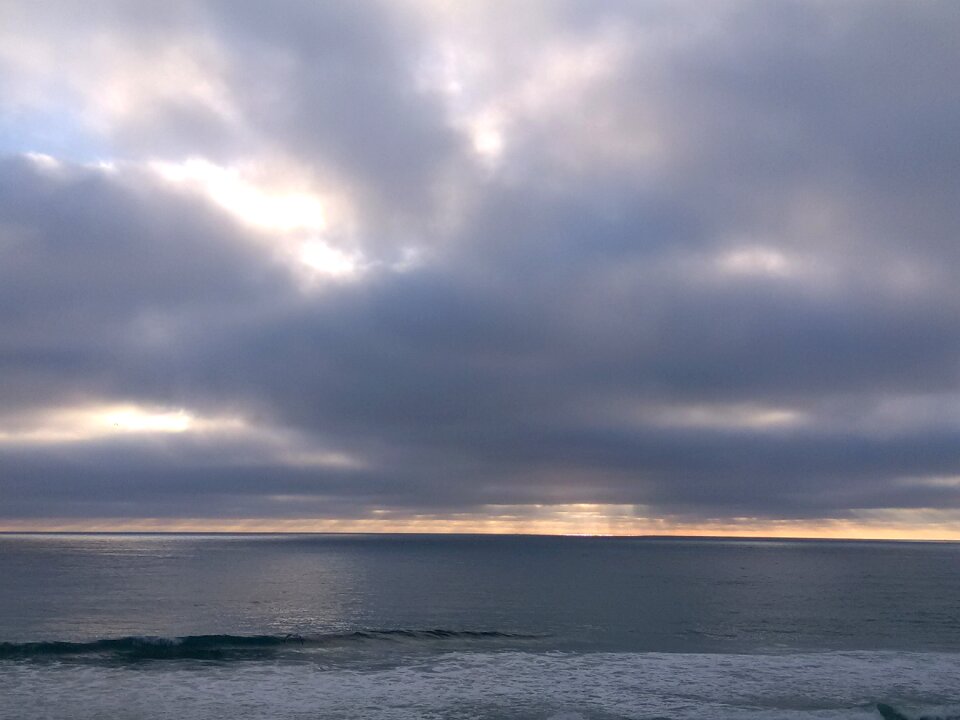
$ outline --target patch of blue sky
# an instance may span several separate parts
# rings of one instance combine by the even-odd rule
[[[91,132],[77,118],[66,113],[32,110],[0,111],[0,154],[7,155],[30,153],[46,154],[60,160],[86,164],[109,160],[113,154],[109,143],[101,136]]]

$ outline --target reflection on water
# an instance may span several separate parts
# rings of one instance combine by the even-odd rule
[[[130,636],[265,635],[320,635],[372,630],[478,630],[550,637],[549,646],[562,650],[749,652],[782,649],[841,649],[960,650],[960,545],[944,544],[532,537],[323,535],[293,536],[38,535],[0,537],[0,641],[90,640]]]

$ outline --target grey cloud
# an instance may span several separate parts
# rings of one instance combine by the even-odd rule
[[[203,6],[202,22],[230,56],[228,83],[242,110],[244,127],[325,174],[341,177],[361,209],[374,256],[390,242],[385,216],[398,213],[432,250],[423,266],[400,273],[380,268],[311,293],[300,291],[258,238],[203,201],[173,192],[128,168],[114,175],[76,167],[48,173],[21,159],[0,166],[0,364],[7,412],[109,397],[243,415],[301,442],[348,453],[366,463],[354,469],[301,467],[234,439],[130,441],[0,450],[0,498],[5,516],[288,516],[294,512],[358,517],[375,508],[453,512],[495,505],[580,502],[635,504],[656,516],[841,518],[860,508],[960,508],[957,486],[916,482],[916,478],[960,476],[960,428],[948,412],[878,430],[871,414],[887,398],[958,392],[960,299],[949,277],[957,262],[954,134],[960,122],[952,81],[959,16],[948,3],[718,3],[711,31],[658,49],[655,67],[638,51],[583,90],[581,115],[520,118],[508,139],[503,171],[484,177],[468,160],[440,99],[413,86],[413,68],[430,28],[393,7],[307,4]],[[687,10],[634,5],[570,6],[529,31],[587,37],[607,26],[684,28]],[[190,106],[139,129],[143,146],[205,147],[216,125]],[[718,258],[740,245],[763,247],[810,263],[804,272],[724,272]],[[591,123],[600,118],[612,144],[654,126],[665,144],[649,161],[593,151]],[[803,421],[795,426],[722,426],[724,406],[793,409]],[[469,197],[453,232],[436,241],[433,193],[444,180]],[[713,425],[657,422],[657,407],[720,407]],[[653,409],[630,420],[622,408]]]
[[[30,160],[10,159],[0,165],[0,322],[4,328],[0,348],[5,381],[0,389],[5,407],[56,399],[59,393],[75,398],[107,392],[139,394],[156,385],[157,360],[175,353],[178,345],[202,335],[207,324],[219,324],[292,294],[288,272],[267,258],[256,241],[219,212],[193,197],[173,193],[148,177],[133,173],[136,181],[81,167],[42,168]],[[169,384],[159,391],[164,395],[171,391]]]
[[[320,4],[293,1],[268,7],[258,3],[227,3],[217,8],[235,53],[236,73],[229,81],[252,123],[272,139],[279,140],[286,151],[309,161],[322,174],[331,172],[367,201],[367,212],[383,204],[395,212],[414,215],[431,209],[428,203],[446,168],[462,150],[462,142],[448,125],[439,99],[416,89],[415,81],[422,40],[391,4],[339,2]]]
[[[415,15],[391,3],[309,2],[286,0],[268,5],[252,2],[171,3],[153,7],[106,0],[89,3],[65,1],[54,6],[9,14],[10,27],[23,36],[44,38],[66,81],[36,80],[50,85],[50,105],[59,103],[64,116],[93,116],[104,111],[99,98],[103,74],[109,89],[109,73],[136,58],[142,72],[157,74],[132,83],[138,104],[107,112],[104,145],[127,160],[198,155],[224,162],[262,152],[274,153],[307,166],[325,186],[354,195],[368,217],[380,216],[386,232],[418,227],[417,218],[432,210],[445,181],[468,172],[465,141],[450,126],[439,96],[417,86],[417,73],[427,39]],[[78,97],[78,87],[95,90],[92,98]],[[25,149],[44,151],[47,140],[35,136],[38,146]],[[19,67],[7,68],[3,75],[15,79]],[[73,124],[85,122],[84,117],[70,117]],[[367,242],[377,243],[376,233]]]

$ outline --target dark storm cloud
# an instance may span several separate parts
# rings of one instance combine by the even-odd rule
[[[529,46],[484,47],[490,63],[534,55],[557,36],[572,44],[597,41],[612,26],[621,45],[612,67],[550,103],[514,107],[497,170],[470,157],[470,141],[439,93],[420,88],[415,75],[432,39],[427,15],[393,5],[288,3],[185,6],[163,15],[166,31],[186,39],[185,22],[216,46],[221,81],[237,113],[220,114],[176,96],[117,122],[112,138],[133,159],[114,172],[12,159],[0,166],[0,431],[50,408],[119,401],[246,417],[263,438],[215,434],[0,445],[0,514],[7,517],[362,516],[373,508],[450,514],[495,505],[570,503],[634,504],[653,516],[806,518],[845,517],[858,509],[960,507],[960,485],[936,480],[960,475],[960,300],[950,271],[957,266],[960,103],[950,81],[960,57],[960,12],[950,3],[717,3],[708,17],[682,5],[557,5],[516,18]],[[275,257],[268,234],[247,229],[207,202],[163,184],[133,162],[162,151],[227,157],[246,141],[299,160],[325,182],[338,182],[357,205],[364,245],[374,259],[395,257],[393,218],[428,251],[423,264],[398,273],[383,266],[307,291]],[[310,450],[337,451],[359,461],[350,467],[301,461]],[[146,21],[129,13],[93,23],[133,31]],[[460,194],[454,223],[443,220],[442,193]],[[492,93],[515,98],[514,77],[496,76]],[[480,24],[476,36],[504,40],[500,27]]]
[[[106,393],[149,395],[159,391],[166,398],[172,387],[154,382],[165,358],[175,354],[179,345],[194,342],[208,324],[220,326],[291,293],[287,273],[266,259],[251,237],[217,211],[193,197],[173,193],[144,175],[121,179],[112,173],[76,167],[45,167],[27,159],[9,159],[0,163],[0,325],[0,361],[4,369],[0,398],[5,415],[31,406]]]

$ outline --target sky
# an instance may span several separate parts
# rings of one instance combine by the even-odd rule
[[[424,531],[960,538],[960,92],[960,3],[930,0],[745,0],[306,1],[201,0],[137,3],[120,0],[0,1],[0,530],[229,530]]]

